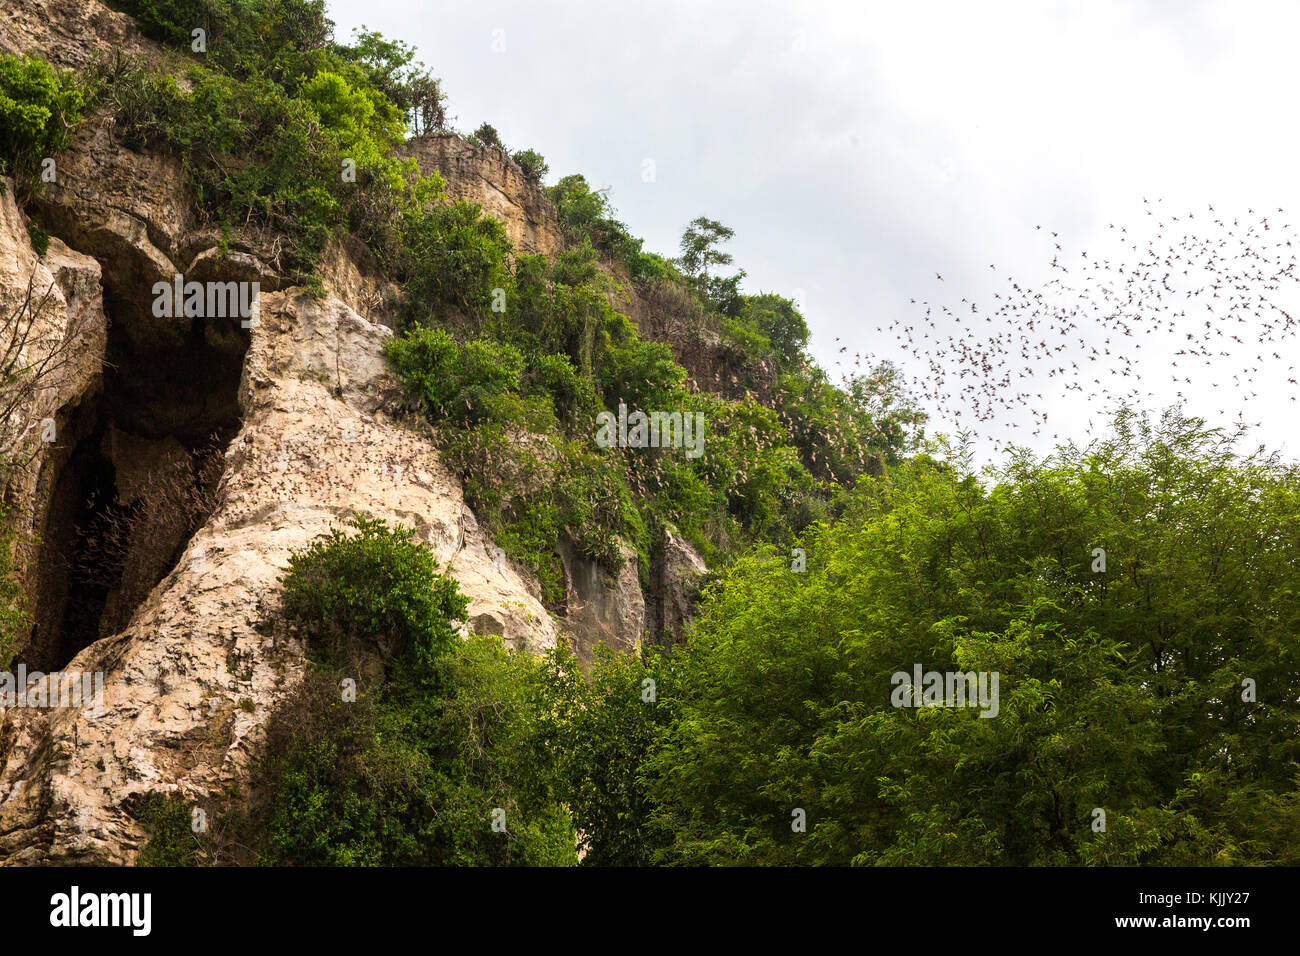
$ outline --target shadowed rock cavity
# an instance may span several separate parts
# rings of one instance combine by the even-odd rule
[[[140,602],[165,577],[210,509],[227,444],[239,426],[237,391],[250,334],[237,318],[160,320],[150,315],[151,291],[146,288],[127,296],[111,282],[111,264],[105,264],[105,311],[110,322],[102,382],[58,420],[58,442],[40,478],[52,491],[42,530],[34,630],[26,656],[29,668],[50,671],[63,667],[84,647],[125,627]]]

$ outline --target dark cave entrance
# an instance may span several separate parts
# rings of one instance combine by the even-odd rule
[[[73,510],[65,536],[69,536],[66,593],[60,630],[56,632],[51,669],[69,660],[81,649],[97,639],[99,625],[108,595],[121,580],[124,562],[122,555],[105,547],[105,530],[130,516],[117,497],[116,470],[111,461],[100,452],[103,425],[76,447],[65,468]]]
[[[151,299],[124,299],[105,283],[104,307],[109,320],[106,361],[100,386],[58,419],[58,439],[41,475],[50,490],[35,575],[35,623],[25,657],[29,670],[60,670],[87,645],[121,630],[153,588],[170,572],[213,506],[227,445],[239,428],[238,388],[250,333],[235,319],[155,319],[144,311]]]

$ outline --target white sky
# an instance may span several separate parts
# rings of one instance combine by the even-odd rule
[[[1209,203],[1222,215],[1268,214],[1274,239],[1300,204],[1300,125],[1295,120],[1295,38],[1300,35],[1300,4],[1220,2],[924,3],[609,2],[329,0],[340,39],[361,24],[412,44],[445,87],[458,130],[492,122],[510,148],[536,148],[550,162],[549,182],[575,171],[609,192],[618,214],[652,251],[674,256],[684,224],[704,214],[736,229],[731,251],[750,291],[774,291],[797,298],[813,332],[811,351],[834,376],[837,362],[858,352],[896,359],[913,375],[929,376],[928,364],[910,359],[889,324],[917,327],[923,313],[910,299],[959,308],[962,297],[978,301],[984,315],[1009,276],[1041,288],[1058,240],[1067,258],[1106,247],[1111,222],[1144,236],[1154,223],[1146,208],[1197,213],[1199,236],[1220,238],[1221,230],[1201,228]],[[1231,384],[1242,363],[1188,369],[1192,383],[1170,384],[1171,348],[1148,337],[1131,355],[1150,408],[1163,407],[1183,388],[1190,411],[1222,424],[1242,414],[1263,424],[1255,437],[1293,457],[1300,444],[1289,427],[1300,411],[1286,368],[1300,361],[1295,342],[1272,343],[1251,390]],[[1030,441],[1031,413],[1018,407],[981,433],[1047,449],[1053,432],[1082,441],[1104,403],[1034,375],[1050,425]],[[932,432],[952,429],[943,407],[928,403]],[[1089,348],[1109,333],[1079,322]],[[655,162],[655,182],[642,181],[645,159]]]

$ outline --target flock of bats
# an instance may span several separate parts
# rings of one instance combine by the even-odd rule
[[[1286,307],[1295,299],[1300,236],[1279,218],[1284,210],[1223,214],[1210,207],[1181,215],[1165,213],[1162,200],[1144,200],[1142,226],[1108,226],[1106,250],[1094,253],[1066,250],[1055,230],[1033,227],[1051,241],[1050,278],[1038,285],[999,275],[990,300],[943,304],[938,297],[910,300],[918,314],[875,329],[893,335],[909,369],[908,385],[930,411],[999,449],[1026,442],[1022,431],[1062,438],[1049,428],[1047,405],[1073,394],[1090,408],[1120,398],[1135,402],[1158,395],[1151,387],[1165,375],[1181,402],[1192,398],[1209,412],[1243,411],[1259,398],[1262,383],[1283,384],[1297,403],[1297,356],[1286,352],[1297,331],[1297,318]],[[875,361],[858,353],[856,366]],[[945,280],[936,272],[936,288]]]

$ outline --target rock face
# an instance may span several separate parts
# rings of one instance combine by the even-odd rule
[[[0,707],[0,863],[131,862],[144,837],[132,807],[147,792],[179,792],[192,802],[245,783],[271,711],[301,679],[304,649],[273,625],[287,559],[357,512],[414,528],[471,601],[466,629],[500,634],[517,650],[539,654],[564,639],[587,661],[599,642],[630,651],[646,636],[683,627],[703,561],[681,539],[668,538],[642,592],[635,553],[613,577],[570,549],[561,549],[567,582],[566,614],[557,620],[539,603],[537,583],[523,578],[482,530],[423,427],[389,417],[400,391],[381,351],[388,335],[382,303],[394,290],[347,239],[332,245],[320,270],[328,294],[315,300],[280,275],[275,236],[237,229],[220,255],[217,232],[202,222],[174,158],[120,149],[108,123],[91,118],[58,161],[58,174],[27,210],[53,237],[45,257],[37,257],[10,188],[0,203],[0,333],[22,330],[19,367],[40,367],[39,381],[0,423],[0,443],[19,460],[4,491],[10,520],[24,539],[43,542],[17,556],[37,625],[15,662],[28,670],[27,695],[50,687],[50,672],[102,674],[102,702],[94,707]],[[518,250],[556,255],[564,243],[552,204],[507,156],[446,134],[421,137],[403,148],[426,172],[441,171],[452,197],[472,200],[502,222]],[[7,0],[0,26],[0,52],[37,53],[64,67],[80,66],[98,51],[157,54],[128,19],[93,0]],[[154,286],[179,274],[188,281],[259,283],[259,309],[250,317],[178,321],[153,314]]]
[[[384,416],[381,407],[395,389],[380,352],[388,330],[365,321],[337,298],[316,302],[293,291],[266,296],[246,354],[238,395],[244,421],[228,448],[218,505],[174,567],[135,611],[124,630],[91,644],[60,668],[67,671],[104,674],[103,710],[12,708],[4,713],[0,744],[0,857],[10,862],[128,862],[143,838],[129,811],[132,798],[145,791],[180,791],[195,801],[243,779],[266,717],[301,674],[302,649],[266,625],[278,598],[278,578],[289,557],[355,511],[414,527],[471,599],[471,616],[491,615],[514,647],[536,653],[554,645],[559,628],[509,567],[496,564],[491,546],[464,505],[458,481],[441,466],[428,438]]]
[[[187,544],[155,535],[127,548],[117,586],[104,595],[100,621],[121,614],[124,624],[65,658],[66,642],[29,647],[43,657],[27,668],[104,674],[102,710],[13,707],[0,714],[0,862],[129,862],[143,837],[130,812],[132,798],[146,791],[181,791],[195,800],[243,779],[269,712],[300,676],[303,651],[265,626],[287,558],[356,511],[416,528],[470,599],[471,619],[487,620],[517,649],[538,653],[556,643],[559,627],[508,564],[494,560],[496,551],[464,504],[459,481],[441,465],[428,437],[383,414],[398,389],[381,352],[389,330],[366,320],[334,296],[316,302],[294,290],[263,295],[253,328],[243,331],[237,318],[183,337],[156,325],[140,330],[142,309],[123,304],[147,298],[148,282],[173,265],[148,236],[166,235],[150,218],[172,216],[166,204],[128,203],[129,215],[69,191],[47,197],[47,210],[78,209],[74,238],[102,258],[115,332],[107,335],[100,263],[54,239],[45,260],[38,260],[11,197],[0,203],[0,302],[16,308],[28,285],[51,290],[29,337],[33,361],[80,336],[71,361],[15,415],[15,431],[47,418],[56,420],[59,441],[31,443],[37,455],[8,489],[23,528],[54,541],[71,518],[56,505],[85,487],[65,480],[82,454],[107,462],[114,470],[115,497],[128,507],[171,469],[190,467],[190,455],[172,431],[189,441],[231,418],[221,482],[211,514]],[[202,379],[213,394],[187,403],[160,369],[132,368],[142,382],[135,391],[106,380],[101,365],[115,347],[179,369],[180,375]],[[57,561],[48,561],[37,597],[38,620],[53,633],[68,622],[69,577]],[[144,412],[149,396],[173,412]],[[49,677],[29,682],[33,694]],[[141,581],[150,585],[136,606]]]
[[[646,625],[645,600],[639,582],[636,550],[624,545],[620,548],[624,564],[616,576],[599,567],[596,562],[580,554],[566,542],[561,542],[559,551],[566,579],[566,611],[563,625],[573,650],[581,663],[590,663],[599,644],[604,644],[624,653],[639,648]]]
[[[651,633],[660,643],[673,644],[682,642],[691,623],[701,584],[708,570],[706,564],[695,548],[671,529],[665,529],[662,540],[655,557],[657,576],[652,604],[653,614],[650,624]]]
[[[453,199],[470,201],[481,206],[485,214],[502,221],[515,250],[529,254],[539,253],[550,256],[562,250],[564,242],[555,210],[540,186],[527,179],[514,161],[503,151],[487,147],[475,147],[452,133],[435,133],[412,139],[397,151],[400,156],[415,159],[422,173],[428,175],[437,171],[447,180],[446,194]]]
[[[29,387],[0,424],[0,450],[11,463],[5,498],[21,541],[30,542],[41,532],[40,518],[47,513],[53,489],[51,475],[65,464],[72,443],[65,410],[100,388],[108,324],[102,306],[100,265],[93,259],[74,252],[55,237],[43,259],[37,257],[28,240],[27,223],[14,204],[12,182],[0,178],[0,312],[0,351],[11,357],[5,368],[9,373],[25,370]],[[17,555],[19,569],[26,579],[29,605],[36,603],[37,576],[28,572],[38,556],[31,544]]]
[[[111,54],[119,51],[129,56],[152,53],[156,48],[140,34],[133,20],[127,15],[113,11],[96,0],[6,0],[0,24],[0,52],[12,54],[37,53],[50,62],[65,68],[79,67],[97,54]]]

